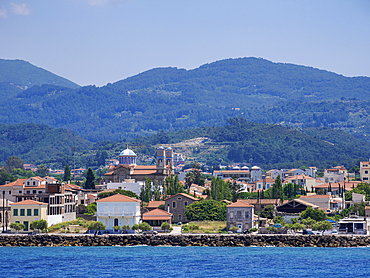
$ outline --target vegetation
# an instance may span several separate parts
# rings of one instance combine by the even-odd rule
[[[183,232],[188,233],[226,233],[226,221],[193,221],[182,226]]]
[[[161,229],[166,232],[167,231],[169,231],[171,227],[171,225],[167,222],[163,222],[161,225]]]
[[[90,230],[105,230],[106,228],[106,226],[100,221],[93,221],[89,223],[87,227],[89,231]]]
[[[321,221],[316,223],[312,226],[312,230],[320,231],[325,232],[327,230],[332,230],[332,228],[333,228],[331,223],[327,221]]]
[[[226,204],[218,201],[212,200],[201,200],[197,202],[194,202],[187,207],[185,214],[186,218],[191,221],[202,221],[206,220],[215,221],[226,221]]]
[[[312,219],[316,221],[323,221],[327,219],[327,217],[324,211],[316,208],[314,210],[312,207],[308,207],[306,210],[301,213],[299,218],[300,220],[304,219],[308,219],[308,218]]]
[[[95,189],[95,176],[91,168],[88,168],[86,181],[85,184],[84,189]]]
[[[41,231],[45,229],[47,229],[48,225],[47,226],[47,221],[45,220],[35,220],[30,223],[30,229],[35,230]]]
[[[25,225],[21,223],[11,223],[10,226],[11,229],[15,229],[18,233],[20,230],[24,230],[25,229]]]
[[[139,229],[143,231],[147,231],[152,230],[152,228],[147,222],[143,222],[139,224]]]
[[[121,227],[119,226],[113,226],[113,229],[117,231],[121,230]]]

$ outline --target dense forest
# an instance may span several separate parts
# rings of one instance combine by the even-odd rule
[[[45,79],[41,80],[19,79],[17,86],[10,84],[15,75],[14,66],[10,70],[3,59],[0,64],[1,81],[0,88],[0,114],[0,123],[10,123],[31,122],[44,124],[57,128],[66,128],[91,141],[110,140],[130,140],[141,136],[152,135],[161,130],[168,132],[207,126],[222,126],[227,118],[242,117],[252,122],[267,123],[279,123],[303,128],[310,127],[330,127],[343,129],[359,139],[370,140],[370,107],[370,77],[346,77],[333,73],[308,67],[290,64],[274,63],[263,59],[251,58],[221,60],[192,70],[172,68],[156,68],[100,88],[93,86],[78,87]],[[25,63],[29,66],[35,67],[23,61],[13,61],[14,64]],[[42,73],[34,73],[33,78],[39,77]]]

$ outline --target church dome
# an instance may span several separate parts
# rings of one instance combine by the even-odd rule
[[[136,154],[130,149],[126,149],[122,151],[119,156],[136,156]]]

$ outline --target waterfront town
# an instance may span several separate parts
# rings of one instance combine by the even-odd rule
[[[31,234],[36,233],[68,233],[119,234],[140,233],[153,235],[160,233],[179,234],[194,233],[279,234],[332,234],[369,235],[370,207],[367,202],[370,196],[369,181],[370,161],[362,161],[356,171],[350,171],[341,166],[334,166],[325,170],[320,174],[315,166],[296,169],[272,169],[264,171],[258,166],[229,165],[215,170],[211,173],[203,172],[199,163],[194,162],[186,169],[184,157],[170,148],[160,146],[156,148],[155,165],[137,165],[137,154],[128,147],[106,166],[105,176],[98,184],[88,185],[87,179],[83,187],[75,184],[71,178],[61,181],[52,176],[53,171],[49,170],[49,175],[20,179],[0,185],[1,192],[0,207],[1,230],[5,233]],[[74,170],[70,172],[81,173],[87,169]],[[31,165],[23,165],[25,167],[36,168]]]

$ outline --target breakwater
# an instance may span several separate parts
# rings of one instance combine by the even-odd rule
[[[236,247],[261,246],[292,247],[355,247],[370,246],[370,237],[366,236],[311,235],[225,235],[205,234],[161,235],[150,236],[138,235],[104,235],[100,236],[86,235],[63,235],[44,234],[40,235],[0,235],[0,246],[55,246],[117,246],[115,245],[126,246],[144,245],[153,246],[203,246]]]

